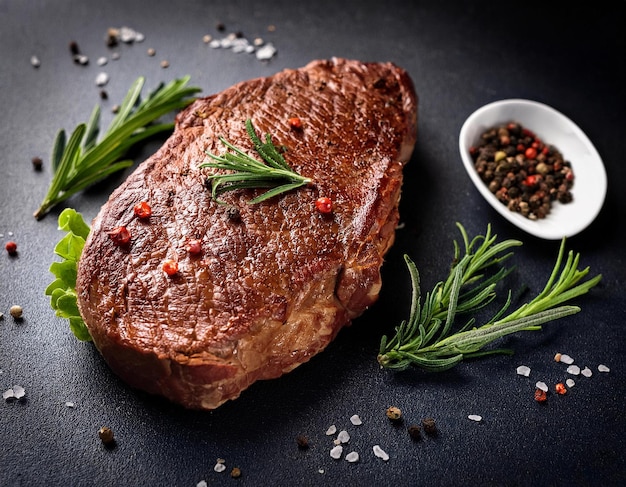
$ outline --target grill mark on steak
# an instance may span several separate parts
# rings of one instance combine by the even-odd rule
[[[333,59],[238,84],[217,94],[196,101],[177,116],[175,132],[154,155],[142,163],[113,193],[94,221],[79,263],[77,286],[79,308],[96,346],[112,369],[131,385],[166,397],[186,407],[211,409],[239,396],[253,381],[277,377],[303,363],[325,348],[341,329],[376,301],[381,286],[380,271],[384,255],[394,241],[404,164],[410,157],[416,137],[417,99],[408,74],[392,64]],[[208,152],[224,153],[219,135],[253,155],[254,151],[243,122],[250,117],[261,137],[271,132],[274,144],[285,147],[285,159],[297,172],[314,180],[314,184],[252,206],[247,203],[259,190],[243,190],[223,193],[224,206],[213,201],[205,180],[214,169],[199,167]],[[119,225],[127,226],[133,238],[127,249],[116,247],[105,232]],[[153,210],[148,222],[133,217],[133,205],[148,200]],[[314,201],[321,195],[333,199],[334,212],[327,215],[314,211]],[[164,258],[179,262],[179,274],[169,278],[160,270]],[[185,247],[189,238],[202,240],[202,256],[189,256]],[[286,120],[296,115],[305,123],[302,130],[292,130]]]

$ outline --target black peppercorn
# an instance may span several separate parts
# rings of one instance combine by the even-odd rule
[[[407,430],[409,435],[413,440],[417,440],[421,439],[421,428],[417,425],[414,424],[409,426]]]
[[[307,449],[309,448],[309,444],[308,439],[306,436],[302,435],[297,435],[296,440],[297,444],[300,449]]]
[[[422,420],[422,424],[424,431],[427,435],[434,436],[438,435],[437,434],[437,429],[435,421],[433,418],[426,418]]]

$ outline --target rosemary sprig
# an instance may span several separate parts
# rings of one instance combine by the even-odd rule
[[[40,206],[34,213],[35,218],[40,219],[53,207],[78,192],[114,173],[132,165],[133,161],[129,159],[122,159],[131,147],[156,134],[173,129],[173,123],[151,124],[156,120],[169,112],[183,108],[193,101],[193,95],[201,90],[195,87],[188,87],[189,76],[171,81],[166,85],[162,83],[143,100],[139,97],[145,81],[141,76],[133,83],[101,141],[97,143],[101,110],[99,105],[95,106],[87,123],[82,123],[77,126],[68,141],[64,130],[59,130],[54,143],[51,158],[53,177],[47,193]]]
[[[422,305],[421,300],[419,274],[415,264],[408,256],[404,256],[411,277],[412,287],[412,303],[408,321],[404,320],[395,330],[395,334],[390,340],[384,335],[381,340],[378,361],[382,367],[401,370],[413,365],[427,370],[438,371],[449,369],[465,359],[500,353],[513,353],[506,349],[495,349],[483,350],[485,346],[502,337],[520,331],[538,331],[544,323],[580,312],[580,307],[562,304],[586,293],[601,280],[601,274],[582,282],[589,272],[589,268],[578,270],[580,256],[570,251],[564,264],[565,242],[563,237],[554,268],[542,292],[533,299],[509,314],[504,316],[511,303],[510,290],[504,304],[495,315],[480,327],[474,327],[475,319],[471,317],[460,329],[452,329],[457,315],[471,313],[483,308],[496,298],[495,286],[513,269],[501,267],[500,263],[511,256],[510,248],[521,245],[518,240],[507,240],[497,243],[489,225],[484,236],[478,236],[470,241],[463,226],[457,223],[465,245],[465,254],[461,259],[458,245],[455,240],[455,262],[446,281],[437,283],[432,291],[427,293]],[[486,272],[497,267],[497,271],[488,276]]]
[[[224,137],[220,137],[221,143],[233,152],[226,152],[220,156],[211,153],[207,151],[207,155],[215,162],[204,162],[200,166],[230,171],[226,173],[219,172],[206,177],[212,184],[212,198],[221,203],[225,203],[218,197],[225,192],[239,189],[256,188],[272,188],[247,202],[255,204],[278,195],[308,184],[312,182],[311,178],[304,177],[293,170],[286,162],[278,148],[273,144],[270,134],[266,134],[265,143],[258,137],[251,120],[247,119],[245,123],[246,130],[257,152],[266,163],[255,159],[229,143]]]

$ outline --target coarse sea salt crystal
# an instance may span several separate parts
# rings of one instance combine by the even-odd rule
[[[573,358],[566,354],[561,354],[560,361],[568,365],[569,365],[573,364],[574,360]]]
[[[75,407],[75,403],[70,401],[66,401],[65,404],[65,406],[69,408],[73,408]]]
[[[530,373],[531,369],[527,366],[523,365],[519,366],[518,366],[516,370],[518,375],[521,375],[527,377],[531,374]]]
[[[567,372],[570,374],[575,375],[579,375],[580,373],[580,367],[579,367],[576,365],[570,365],[569,367],[568,365]]]
[[[30,61],[31,65],[36,68],[38,68],[41,64],[41,63],[38,57],[36,56],[31,56]]]
[[[226,470],[226,467],[224,463],[222,462],[217,462],[214,467],[214,471],[217,472],[222,472]]]
[[[573,379],[569,378],[566,381],[566,385],[570,388],[574,386],[575,385],[575,381]]]
[[[2,395],[3,399],[7,400],[15,397],[13,389],[9,389],[5,391],[4,391]]]
[[[598,371],[601,372],[610,372],[610,368],[608,366],[601,364],[599,365],[598,366]]]
[[[336,433],[337,429],[335,425],[331,425],[327,430],[325,434],[329,436],[333,435]]]
[[[356,415],[351,416],[350,419],[351,423],[356,426],[361,425],[362,423],[362,421],[359,416],[355,414]]]
[[[204,480],[200,480],[196,485],[196,487],[207,487],[208,485],[206,481]]]
[[[256,51],[256,58],[259,60],[268,60],[272,58],[275,54],[276,53],[276,49],[272,43],[268,43]]]
[[[373,451],[375,456],[382,459],[384,461],[388,461],[389,459],[389,455],[378,445],[374,445],[373,447]]]
[[[97,86],[103,86],[107,84],[109,80],[109,76],[106,72],[102,72],[98,74],[96,78],[95,83]]]
[[[97,59],[97,63],[99,66],[103,66],[107,64],[108,63],[108,59],[106,57],[102,56]]]
[[[468,415],[468,419],[478,422],[482,421],[482,416],[473,414],[469,414],[471,415]]]
[[[357,462],[359,459],[359,455],[357,452],[353,451],[349,453],[348,453],[345,458],[348,462],[353,463]]]
[[[581,370],[581,374],[586,377],[591,377],[593,373],[592,372],[588,367],[585,367],[585,368]]]
[[[538,381],[536,384],[536,388],[546,392],[548,391],[548,387],[546,383],[542,381]]]
[[[25,396],[25,390],[22,386],[18,385],[14,385],[12,389],[14,393],[14,397],[18,399],[19,399]]]
[[[344,430],[342,430],[338,435],[337,440],[341,443],[346,443],[350,441],[350,436],[348,432]]]
[[[330,450],[330,454],[331,458],[335,459],[339,459],[341,456],[343,451],[343,447],[341,445],[337,445]]]

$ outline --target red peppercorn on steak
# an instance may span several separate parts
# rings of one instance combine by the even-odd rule
[[[275,378],[297,367],[325,348],[341,329],[377,300],[381,284],[380,270],[385,253],[393,243],[401,190],[403,165],[409,160],[416,140],[417,98],[409,74],[391,63],[369,63],[335,58],[312,62],[300,69],[282,71],[270,77],[241,82],[220,93],[196,101],[177,116],[174,133],[154,155],[142,163],[112,195],[95,218],[79,263],[77,286],[79,308],[95,344],[112,370],[130,385],[194,409],[212,409],[235,397],[257,380]],[[267,133],[293,170],[313,182],[253,205],[248,202],[268,188],[232,189],[213,199],[208,176],[224,170],[199,166],[212,155],[228,152],[220,137],[254,158],[261,160],[245,128],[249,118],[263,142]],[[139,218],[132,209],[144,201],[152,211],[149,217]],[[124,226],[131,240],[123,245],[114,231]],[[315,201],[325,198],[322,212]]]

